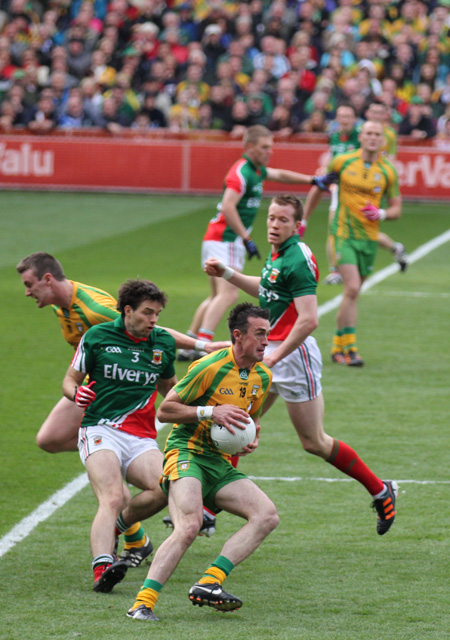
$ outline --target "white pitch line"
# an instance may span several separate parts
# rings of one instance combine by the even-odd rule
[[[27,516],[0,539],[0,558],[19,542],[29,535],[36,526],[48,518],[61,506],[62,506],[89,483],[87,474],[83,473],[54,494],[47,500],[34,510],[31,514]]]
[[[39,523],[44,521],[88,484],[87,474],[83,473],[54,494],[27,516],[0,539],[0,558],[29,534]],[[409,255],[409,260],[411,264],[424,257],[450,240],[450,229],[439,236],[421,246]],[[364,292],[397,272],[400,267],[396,264],[392,264],[367,279],[363,285],[362,290]],[[342,295],[338,295],[318,308],[319,317],[337,308],[342,300]],[[352,481],[345,479],[308,478],[262,478],[257,479],[293,481],[308,480],[329,482]],[[405,480],[398,482],[422,484],[446,484],[446,481],[423,481]],[[158,423],[158,431],[165,425],[162,423]]]

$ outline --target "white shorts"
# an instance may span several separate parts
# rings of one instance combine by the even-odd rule
[[[298,403],[312,400],[320,395],[322,389],[321,385],[322,359],[320,351],[314,337],[309,336],[300,347],[292,352],[272,367],[273,379],[270,392],[278,394],[287,402]],[[270,355],[282,342],[273,341],[266,347],[265,355]]]
[[[126,478],[126,473],[129,466],[137,457],[149,450],[159,449],[158,445],[155,439],[151,438],[141,438],[117,429],[97,425],[95,426],[83,427],[79,429],[79,434],[78,447],[81,460],[84,466],[88,457],[96,451],[105,450],[110,450],[114,452],[119,460],[123,477]]]
[[[242,238],[238,237],[234,242],[223,242],[208,240],[202,242],[202,254],[201,259],[203,268],[207,258],[215,258],[219,260],[227,266],[232,267],[242,272],[244,266],[246,253],[245,247]]]

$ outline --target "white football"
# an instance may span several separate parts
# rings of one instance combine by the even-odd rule
[[[222,451],[228,454],[235,455],[242,452],[244,448],[255,440],[256,436],[256,427],[253,419],[249,416],[250,423],[242,422],[241,424],[245,425],[245,430],[235,427],[234,426],[235,434],[232,434],[227,428],[220,424],[214,423],[211,428],[211,438],[214,445]]]

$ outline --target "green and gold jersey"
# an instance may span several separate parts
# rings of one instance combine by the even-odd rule
[[[240,369],[236,363],[232,346],[210,354],[191,364],[186,375],[173,388],[183,403],[192,406],[216,406],[226,404],[232,404],[244,410],[255,419],[260,415],[263,403],[268,393],[272,379],[272,373],[262,362],[258,362],[250,369]],[[181,424],[175,424],[166,441],[165,452],[176,449],[186,450],[200,454],[213,452],[217,454],[218,450],[211,441],[210,434],[212,420],[208,419],[197,423]],[[229,459],[227,454],[220,452],[223,457]]]
[[[339,238],[348,238],[356,240],[377,241],[378,237],[379,221],[369,221],[361,211],[369,202],[379,208],[381,200],[384,195],[389,199],[399,195],[398,177],[395,167],[384,157],[380,157],[373,163],[363,162],[361,149],[337,156],[330,161],[327,170],[339,173],[338,190],[338,206],[331,227],[331,232]]]
[[[82,338],[72,361],[72,368],[90,375],[90,382],[95,381],[93,389],[96,393],[96,398],[86,409],[82,419],[82,427],[101,425],[126,432],[139,437],[157,437],[154,422],[155,412],[154,405],[158,380],[172,378],[175,374],[174,366],[175,356],[175,339],[165,330],[155,326],[148,339],[139,340],[132,337],[126,332],[123,320],[120,315],[114,322],[105,322],[89,329]]]
[[[390,127],[385,125],[384,128],[384,133],[385,143],[380,151],[382,155],[393,156],[397,156],[397,135],[394,129]]]
[[[344,133],[340,131],[336,131],[330,135],[329,140],[330,150],[333,158],[337,155],[361,148],[360,147],[359,137],[360,127],[355,127],[348,133]]]
[[[276,254],[269,254],[262,272],[259,289],[259,297],[260,307],[270,309],[270,323],[271,331],[268,340],[275,341],[284,340],[289,334],[298,316],[293,299],[306,295],[316,295],[317,284],[319,273],[315,258],[308,246],[303,242],[299,241],[298,235],[296,234],[284,242]]]
[[[119,314],[116,307],[116,300],[108,293],[100,289],[93,287],[74,281],[70,281],[73,285],[73,292],[71,302],[69,308],[64,308],[56,306],[52,306],[54,312],[60,321],[62,333],[66,341],[76,349],[84,333],[92,326],[111,321],[117,318]]]

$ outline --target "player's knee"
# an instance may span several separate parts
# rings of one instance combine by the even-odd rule
[[[278,526],[279,522],[279,516],[275,506],[272,502],[259,514],[261,522],[260,521],[259,530],[262,531],[266,535],[268,535]]]
[[[60,450],[59,443],[49,438],[40,432],[37,433],[36,440],[36,444],[40,449],[49,453],[58,453]]]
[[[307,453],[321,457],[323,457],[323,447],[320,440],[316,439],[301,437],[301,441],[303,448]]]

